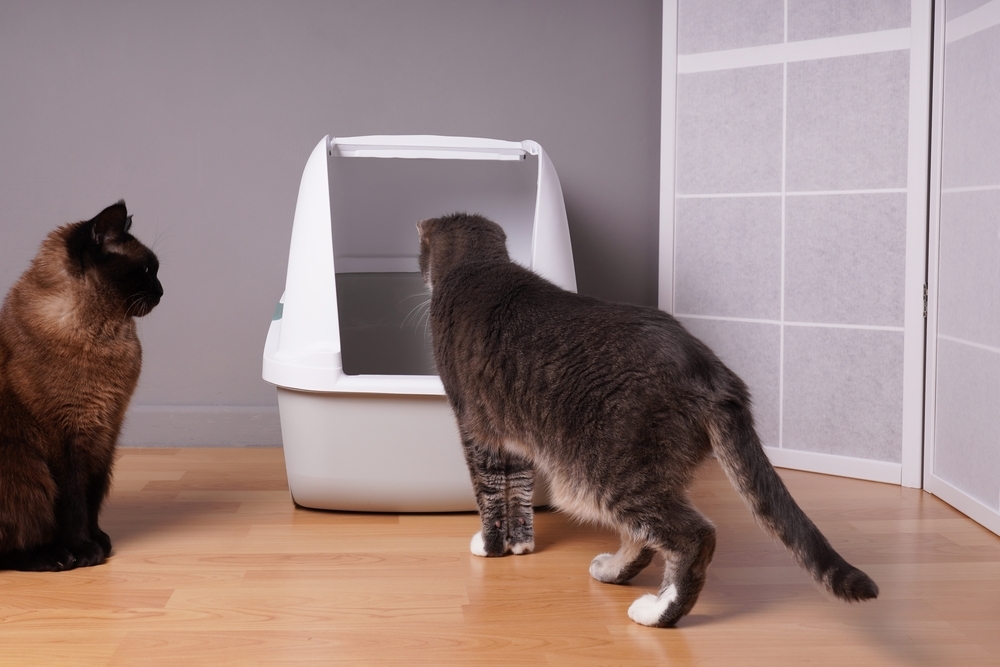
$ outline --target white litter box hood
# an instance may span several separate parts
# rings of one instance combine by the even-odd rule
[[[448,511],[476,509],[455,425],[427,345],[419,339],[423,328],[419,279],[417,220],[463,211],[485,215],[505,228],[511,258],[566,289],[577,290],[564,199],[554,166],[537,142],[419,135],[323,138],[309,157],[303,173],[294,216],[285,289],[269,328],[263,356],[263,378],[277,386],[289,487],[296,502],[312,508],[384,511]],[[405,303],[415,307],[403,322],[417,333],[395,344],[392,331],[368,332],[365,291],[348,294],[348,289],[374,289],[363,285],[405,279],[416,300]],[[370,339],[386,347],[365,353],[376,363],[397,353],[396,346],[426,348],[427,361],[406,362],[418,372],[351,372],[352,348]],[[390,306],[400,300],[390,294],[379,297]],[[352,330],[351,317],[363,323]]]

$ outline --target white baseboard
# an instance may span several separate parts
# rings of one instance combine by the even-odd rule
[[[278,410],[277,406],[193,406],[133,405],[129,409],[119,442],[121,447],[146,447],[281,446],[282,442]],[[896,484],[901,482],[901,464],[845,457],[802,451],[764,447],[774,466]]]
[[[977,499],[954,487],[951,483],[939,478],[932,473],[925,477],[925,490],[931,493],[980,524],[995,534],[1000,535],[1000,512],[986,505]]]
[[[796,469],[806,471],[900,485],[902,480],[902,466],[898,463],[886,462],[825,454],[805,451],[764,447],[765,450],[773,465],[777,467]]]
[[[190,406],[132,405],[128,411],[119,442],[121,447],[144,447],[281,446],[282,440],[277,406]]]

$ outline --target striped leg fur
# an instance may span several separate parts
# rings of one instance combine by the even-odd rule
[[[507,509],[506,526],[507,530],[505,552],[517,555],[527,554],[534,550],[533,524],[533,507],[534,471],[530,461],[508,454],[505,468],[507,488]]]
[[[469,550],[475,555],[483,557],[496,557],[511,553],[519,555],[534,551],[532,502],[534,479],[534,469],[529,461],[498,448],[487,447],[470,438],[463,438],[463,443],[481,519],[481,530],[472,537]]]

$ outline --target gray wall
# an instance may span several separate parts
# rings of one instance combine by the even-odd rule
[[[125,440],[142,444],[277,443],[274,389],[260,379],[261,353],[270,315],[283,287],[290,228],[300,174],[312,147],[326,134],[444,134],[537,140],[548,151],[561,177],[570,220],[580,292],[605,298],[649,304],[656,303],[660,65],[660,1],[463,0],[198,2],[6,1],[0,5],[0,288],[3,294],[27,265],[43,236],[56,225],[86,218],[123,196],[135,216],[134,232],[160,254],[165,297],[160,307],[141,324],[146,363]]]

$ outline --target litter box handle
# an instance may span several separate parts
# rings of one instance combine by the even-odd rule
[[[523,160],[527,152],[520,142],[515,142],[491,139],[429,135],[373,135],[367,136],[334,138],[331,143],[331,154],[343,157],[421,158],[442,159],[515,160]]]

